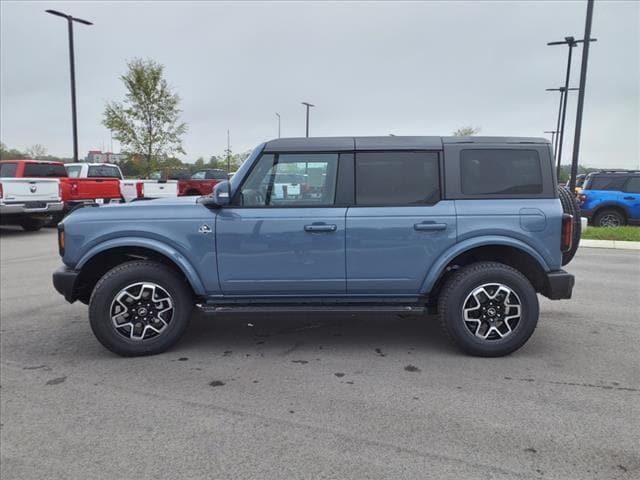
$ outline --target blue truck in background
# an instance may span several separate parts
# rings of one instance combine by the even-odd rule
[[[640,225],[640,170],[606,170],[588,174],[585,179],[579,197],[582,216],[586,217],[593,225],[600,227],[613,227],[625,225]]]
[[[222,312],[307,311],[346,312],[377,311],[437,315],[444,332],[466,353],[483,356],[503,356],[520,348],[532,334],[539,318],[537,293],[552,299],[570,299],[575,278],[561,268],[573,258],[579,242],[579,214],[574,196],[556,184],[550,144],[546,139],[495,137],[386,137],[276,138],[257,147],[231,180],[219,183],[211,195],[82,208],[65,218],[58,226],[59,249],[64,265],[53,274],[54,287],[70,302],[78,300],[89,305],[89,321],[94,334],[105,347],[123,356],[155,354],[174,346],[186,329],[194,306],[210,314]]]

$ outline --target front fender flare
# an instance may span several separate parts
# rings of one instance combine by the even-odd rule
[[[436,283],[444,271],[446,267],[454,258],[463,253],[478,247],[497,245],[513,247],[518,249],[528,254],[536,260],[542,269],[546,272],[550,271],[548,264],[540,254],[533,248],[527,244],[519,240],[513,238],[500,236],[484,236],[468,239],[456,244],[448,249],[432,266],[429,270],[422,284],[420,291],[421,294],[428,294]]]
[[[181,270],[191,285],[196,295],[204,295],[205,291],[203,283],[198,274],[186,257],[171,246],[159,241],[147,238],[133,237],[122,237],[102,242],[94,246],[80,258],[75,267],[78,272],[92,258],[96,255],[103,252],[114,248],[127,247],[138,247],[150,249],[168,258],[176,264]]]

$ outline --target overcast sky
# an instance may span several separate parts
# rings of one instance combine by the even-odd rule
[[[122,99],[125,91],[119,77],[126,70],[126,61],[135,57],[151,58],[165,65],[165,76],[182,99],[183,119],[190,127],[184,143],[187,161],[220,153],[226,148],[226,129],[231,129],[232,150],[240,152],[277,135],[276,111],[282,115],[282,136],[304,136],[304,100],[318,105],[311,111],[311,135],[448,135],[462,125],[480,126],[482,135],[539,136],[555,127],[559,94],[544,89],[563,85],[567,53],[566,46],[547,47],[546,42],[569,36],[583,37],[586,1],[357,3],[259,2],[1,2],[1,108],[0,139],[10,147],[22,149],[36,143],[44,144],[52,155],[72,156],[67,36],[65,20],[45,14],[44,9],[57,9],[94,22],[94,26],[75,25],[80,156],[90,149],[109,149],[109,133],[101,124],[105,100]],[[596,1],[592,35],[599,40],[591,46],[580,162],[590,166],[640,168],[640,1]],[[564,159],[570,159],[577,96],[570,96]],[[578,85],[582,47],[574,49],[573,85]]]

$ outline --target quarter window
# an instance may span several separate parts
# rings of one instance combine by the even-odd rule
[[[356,177],[356,204],[360,206],[415,205],[436,203],[440,198],[438,155],[434,152],[373,152],[369,153],[357,153],[355,167]]]
[[[543,192],[543,186],[540,160],[537,152],[533,150],[483,149],[470,149],[461,151],[461,185],[462,193],[466,195],[516,195],[539,194]]]
[[[308,154],[266,154],[262,156],[243,185],[241,192],[241,205],[246,206],[258,207],[265,206],[326,206],[333,205],[335,197],[338,154],[310,153]]]
[[[635,176],[637,177],[631,177],[628,181],[625,187],[625,192],[630,193],[640,193],[640,176]]]

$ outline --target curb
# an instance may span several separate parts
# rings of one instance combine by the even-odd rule
[[[622,250],[640,250],[640,242],[630,241],[602,240],[585,239],[581,239],[578,247],[595,248],[619,249]]]

